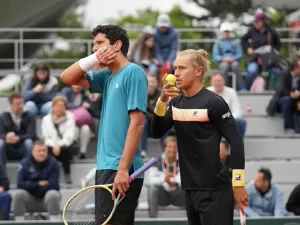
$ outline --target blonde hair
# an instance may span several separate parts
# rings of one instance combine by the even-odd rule
[[[163,144],[164,149],[169,142],[176,142],[177,144],[177,138],[174,136],[167,136],[164,141]]]
[[[67,105],[67,101],[65,97],[60,95],[56,96],[55,96],[52,101],[52,106],[54,106],[56,102],[57,103],[59,101],[60,101],[64,102],[65,106]]]
[[[192,56],[191,57],[191,61],[192,65],[196,68],[202,67],[203,69],[203,75],[201,76],[201,80],[203,83],[206,74],[209,68],[211,63],[208,58],[209,56],[209,55],[206,50],[201,49],[197,50],[191,49],[186,49],[188,50],[184,50],[178,53],[177,56],[188,55]]]

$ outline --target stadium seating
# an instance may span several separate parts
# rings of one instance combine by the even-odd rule
[[[272,93],[252,94],[242,92],[239,96],[242,108],[247,120],[247,130],[245,140],[246,172],[246,178],[248,182],[253,179],[258,169],[263,166],[270,168],[273,174],[273,181],[277,183],[282,191],[284,200],[286,201],[291,191],[297,183],[300,183],[300,178],[293,174],[300,170],[300,152],[298,149],[300,145],[300,136],[296,134],[292,135],[285,134],[283,128],[283,121],[279,116],[273,117],[268,117],[265,110],[268,103],[271,98]],[[88,155],[89,159],[85,160],[79,160],[75,159],[72,165],[72,177],[73,183],[70,187],[65,185],[62,171],[61,181],[62,193],[61,209],[72,194],[79,190],[80,186],[80,179],[92,169],[95,167],[96,142],[95,140],[90,143],[88,150]],[[7,171],[13,188],[16,188],[17,169],[18,165],[17,161],[7,164]],[[149,139],[149,148],[148,157],[156,157],[162,152],[159,140]],[[147,185],[143,188],[139,203],[139,210],[146,210],[148,206],[147,201]],[[7,109],[8,105],[7,97],[0,97],[0,111]],[[173,217],[184,216],[184,212],[176,211],[167,213]],[[40,133],[40,126],[41,118],[37,122],[38,133]],[[158,215],[160,216],[166,214],[165,210]],[[246,113],[249,107],[252,109],[250,113]],[[140,215],[146,215],[144,212]],[[148,183],[146,178],[145,183]]]

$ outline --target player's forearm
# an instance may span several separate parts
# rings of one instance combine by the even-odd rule
[[[158,100],[154,111],[154,115],[151,122],[151,136],[154,138],[161,138],[172,126],[172,118],[168,118],[171,116],[166,114],[166,110],[167,104],[162,102],[159,100]]]
[[[82,80],[85,80],[85,75],[87,71],[91,71],[93,68],[98,67],[99,67],[100,62],[98,60],[95,53],[93,54],[81,59],[77,62],[68,67],[66,70],[64,70],[60,77],[63,83],[67,84],[68,85],[78,85],[82,84]]]
[[[119,169],[128,170],[129,170],[132,164],[133,159],[135,155],[141,140],[142,134],[144,130],[144,123],[140,122],[141,123],[133,123],[131,122],[128,130],[126,139],[124,151],[119,164]]]
[[[237,130],[235,123],[232,123],[232,124],[228,126],[224,129],[222,133],[231,146],[231,155],[232,177],[232,186],[235,187],[244,187],[245,185],[245,170],[244,172],[245,166],[245,161],[244,146],[243,141]]]
[[[60,76],[60,78],[63,83],[71,86],[72,85],[77,85],[80,81],[81,80],[85,78],[85,71],[83,71],[80,67],[79,63],[77,62],[76,62],[63,71],[63,72]]]
[[[235,123],[232,124],[226,127],[222,133],[227,141],[228,141],[231,147],[231,153],[232,169],[244,169],[245,167],[245,161],[244,146],[243,141],[237,130]]]

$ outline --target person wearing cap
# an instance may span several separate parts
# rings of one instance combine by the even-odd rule
[[[250,57],[250,61],[247,67],[247,70],[245,86],[249,91],[260,69],[261,70],[271,69],[269,68],[263,68],[259,65],[257,57],[254,57],[255,50],[261,47],[271,45],[275,49],[279,51],[281,45],[280,38],[278,34],[275,30],[268,26],[267,21],[267,16],[263,13],[257,13],[255,16],[254,24],[242,38],[241,40],[243,48],[247,52]]]
[[[231,71],[235,74],[236,78],[237,85],[237,89],[242,89],[242,78],[239,66],[239,63],[243,56],[242,48],[239,40],[231,37],[232,30],[233,32],[233,27],[231,23],[225,22],[220,25],[221,37],[213,44],[213,59],[216,64],[218,64],[221,73],[224,77],[226,85],[227,84],[228,78],[228,72]]]
[[[155,57],[158,61],[159,65],[157,66],[161,67],[165,67],[166,72],[172,73],[172,66],[176,56],[178,49],[178,34],[175,30],[173,26],[171,24],[169,16],[166,14],[162,14],[158,16],[158,17],[156,26],[154,30],[155,46]]]

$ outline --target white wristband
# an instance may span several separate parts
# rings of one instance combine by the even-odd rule
[[[96,66],[99,65],[99,62],[96,56],[96,53],[95,53],[91,55],[86,57],[79,60],[79,66],[80,66],[82,70],[86,72],[90,70]]]

